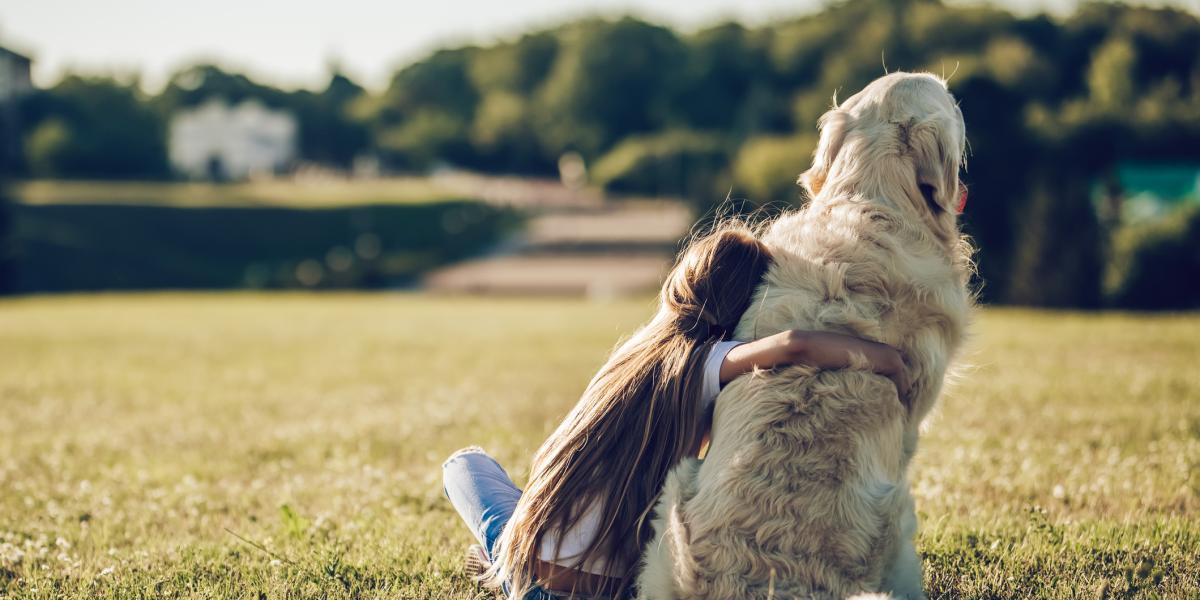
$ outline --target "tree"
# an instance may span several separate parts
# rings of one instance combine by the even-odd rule
[[[287,102],[295,109],[299,127],[299,155],[306,160],[346,168],[351,166],[354,159],[368,147],[370,134],[367,125],[356,118],[351,112],[354,105],[365,96],[365,90],[340,72],[335,71],[325,89],[317,94],[303,91],[293,93]]]
[[[576,149],[589,159],[594,159],[624,137],[663,128],[671,121],[671,102],[679,81],[678,76],[686,62],[686,47],[671,30],[627,17],[615,22],[593,20],[576,24],[563,33],[564,41],[557,60],[547,80],[539,91],[536,128],[543,145],[554,154]]]
[[[424,60],[403,69],[396,74],[382,97],[375,101],[370,109],[368,118],[375,132],[375,144],[393,166],[416,169],[425,168],[436,162],[472,164],[476,155],[468,140],[468,134],[479,100],[479,95],[468,74],[474,48],[440,50]]]
[[[1088,71],[1088,85],[1092,101],[1099,107],[1108,110],[1117,110],[1129,104],[1134,98],[1133,68],[1136,60],[1135,49],[1130,41],[1122,37],[1112,37],[1099,47]]]
[[[498,90],[520,94],[530,94],[544,81],[553,66],[559,51],[559,40],[553,32],[539,32],[523,36],[515,42],[500,45],[473,53],[469,69],[470,78],[476,89],[485,92]]]
[[[740,148],[733,165],[734,195],[746,194],[751,202],[759,206],[775,203],[796,204],[800,201],[801,189],[797,181],[801,172],[805,170],[816,147],[816,135],[801,136],[762,136],[749,139]]]
[[[758,120],[755,114],[747,114],[742,108],[748,105],[745,98],[755,90],[755,83],[766,75],[765,52],[752,33],[739,24],[729,23],[701,31],[687,40],[687,64],[682,74],[677,97],[671,100],[674,107],[672,118],[696,129],[723,131],[743,136],[758,129]]]
[[[163,122],[160,116],[150,108],[134,82],[125,84],[110,78],[89,78],[69,76],[54,87],[38,93],[28,101],[28,110],[35,118],[30,121],[32,128],[25,145],[26,159],[34,175],[45,177],[144,178],[165,177],[168,173]]]
[[[474,122],[471,126],[470,139],[485,169],[506,172],[541,173],[553,173],[555,168],[556,157],[544,151],[531,131],[533,118],[530,112],[531,106],[522,96],[514,92],[497,90],[489,92],[484,96],[477,110]]]
[[[533,132],[533,104],[528,100],[546,79],[559,53],[559,38],[552,32],[545,31],[524,35],[516,41],[473,52],[468,70],[470,79],[480,96],[469,134],[479,168],[492,171],[546,174],[554,172],[557,155],[544,149]]]
[[[1111,223],[1097,221],[1092,196],[1128,161],[1196,164],[1200,156],[1200,22],[1196,15],[1182,10],[1086,1],[1071,16],[1016,15],[999,7],[928,0],[842,0],[810,14],[757,27],[728,23],[684,35],[634,18],[581,20],[489,46],[441,49],[397,71],[385,92],[373,95],[336,72],[322,91],[284,91],[208,64],[176,72],[161,95],[148,101],[130,84],[74,77],[23,102],[19,122],[28,165],[39,175],[145,177],[165,174],[161,123],[174,110],[217,98],[233,103],[249,99],[294,112],[299,120],[301,158],[346,168],[363,150],[375,150],[392,169],[423,171],[440,164],[524,174],[552,174],[562,152],[578,150],[590,164],[595,182],[623,192],[687,194],[701,214],[734,183],[734,194],[748,193],[753,201],[799,200],[794,177],[807,167],[817,121],[835,96],[846,97],[888,70],[927,70],[947,76],[966,120],[970,152],[965,178],[973,198],[962,223],[979,247],[978,262],[986,301],[1097,306]],[[1180,247],[1167,243],[1150,255]]]
[[[154,100],[154,104],[165,118],[179,109],[197,106],[211,100],[218,100],[235,105],[247,100],[256,100],[271,108],[285,108],[289,106],[288,94],[280,89],[257,83],[243,74],[230,72],[211,64],[200,64],[182,70],[172,75],[163,91]]]
[[[701,213],[725,197],[725,190],[718,186],[729,160],[727,147],[715,136],[684,130],[674,130],[646,136],[631,136],[597,161],[593,173],[593,180],[611,191],[629,193],[648,193],[661,196],[677,196],[689,201]]]
[[[1141,309],[1194,309],[1200,306],[1200,207],[1184,207],[1163,221],[1132,226],[1118,231],[1115,239],[1113,260],[1108,269],[1106,280],[1106,292],[1109,302],[1119,307]]]

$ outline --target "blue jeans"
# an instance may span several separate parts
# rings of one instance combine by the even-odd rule
[[[444,490],[447,497],[492,561],[496,559],[496,543],[513,513],[521,493],[504,469],[480,448],[470,447],[459,451],[450,456],[443,465]],[[525,596],[523,600],[551,600],[557,596],[534,586]],[[505,594],[509,593],[509,586],[506,582],[503,586]]]

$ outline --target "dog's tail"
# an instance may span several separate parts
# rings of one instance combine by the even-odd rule
[[[690,534],[684,511],[687,502],[695,495],[696,475],[701,463],[698,459],[685,459],[668,474],[656,511],[654,526],[656,535],[646,553],[642,572],[638,581],[639,597],[648,600],[662,600],[697,597],[697,581],[699,570],[690,547]]]

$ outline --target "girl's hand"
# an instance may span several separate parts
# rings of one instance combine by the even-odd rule
[[[910,383],[900,352],[888,345],[851,336],[829,332],[790,330],[732,348],[720,369],[720,379],[723,384],[755,368],[773,368],[780,365],[805,364],[828,370],[850,367],[852,354],[857,353],[865,356],[874,372],[892,379],[902,400],[907,406]]]

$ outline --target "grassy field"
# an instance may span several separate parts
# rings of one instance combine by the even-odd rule
[[[430,179],[422,177],[357,180],[319,180],[299,182],[287,179],[218,184],[201,182],[81,181],[55,180],[34,180],[14,184],[12,192],[15,199],[25,204],[125,204],[179,207],[265,207],[312,208],[370,204],[410,204],[457,198],[459,194],[439,186]]]
[[[564,300],[445,299],[416,295],[182,294],[37,297],[0,301],[0,597],[261,597],[470,598],[459,556],[469,537],[441,495],[439,466],[446,454],[463,445],[480,443],[522,480],[532,451],[570,405],[613,343],[648,315],[648,300],[598,304]],[[989,310],[981,315],[972,354],[973,370],[946,395],[926,434],[912,475],[922,523],[918,546],[926,559],[927,587],[933,597],[1200,597],[1200,315],[1144,316]]]

